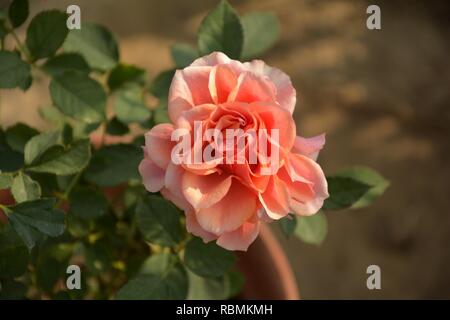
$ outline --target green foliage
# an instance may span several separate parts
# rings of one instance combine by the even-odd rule
[[[142,269],[138,276],[133,279],[120,289],[115,299],[124,300],[145,300],[149,299],[156,300],[167,300],[171,299],[178,300],[187,298],[188,289],[188,281],[186,272],[179,260],[175,255],[168,253],[163,253],[154,255],[145,261]]]
[[[55,54],[57,50],[61,47],[65,40],[68,32],[66,25],[66,19],[67,17],[65,13],[55,10],[51,10],[42,12],[35,16],[31,21],[27,29],[26,44],[32,59],[39,59],[49,57]]]
[[[361,197],[372,187],[368,185],[352,178],[336,176],[334,177],[327,177],[328,187],[328,191],[330,195],[325,201],[323,208],[325,210],[335,210],[349,208],[361,198]]]
[[[54,208],[55,206],[55,199],[41,199],[39,200],[29,201],[21,203],[9,208],[8,218],[12,227],[21,238],[30,251],[33,248],[42,235],[47,235],[52,237],[56,237],[62,234],[64,230],[64,213]]]
[[[61,112],[66,115],[75,119],[89,123],[95,123],[103,121],[105,118],[106,96],[105,92],[101,85],[96,81],[81,73],[73,72],[67,72],[59,76],[54,77],[50,84],[50,92],[54,105],[58,107]]]
[[[262,54],[272,47],[279,37],[279,23],[277,18],[274,14],[263,12],[255,12],[243,16],[241,20],[244,34],[244,41],[242,53],[242,58],[246,60],[252,58],[254,58]]]
[[[184,262],[189,269],[196,274],[202,277],[219,277],[224,275],[231,267],[235,261],[235,257],[234,254],[218,246],[212,242],[205,244],[200,238],[192,238],[186,245],[184,257]]]
[[[108,86],[111,90],[115,90],[128,83],[136,83],[141,85],[145,83],[145,78],[146,72],[142,69],[132,65],[123,64],[119,64],[110,72],[108,79]]]
[[[280,220],[280,224],[282,232],[284,233],[287,238],[291,237],[294,233],[296,229],[297,225],[297,220],[296,216],[290,215],[290,216],[283,218]]]
[[[0,88],[4,88],[8,89],[15,88],[19,86],[29,77],[30,73],[30,66],[22,60],[19,55],[13,52],[5,51],[0,51]]]
[[[15,151],[23,153],[26,144],[32,137],[36,136],[39,132],[35,129],[28,126],[22,123],[19,123],[7,129],[5,133],[6,141],[11,148]]]
[[[127,124],[135,122],[143,122],[149,119],[151,115],[151,111],[147,107],[144,102],[143,98],[142,89],[137,86],[129,86],[122,89],[117,93],[114,106],[114,110],[117,117],[122,122]]]
[[[198,33],[198,46],[200,55],[206,55],[217,50],[223,52],[233,59],[239,59],[241,55],[244,40],[243,29],[239,18],[232,7],[224,0],[222,0],[204,19],[201,24]]]
[[[104,27],[96,24],[92,24],[84,23],[80,30],[71,30],[64,45],[64,49],[69,52],[76,52],[82,55],[92,69],[105,70],[109,70],[115,67],[119,60],[119,51],[117,43],[113,35]]]
[[[94,153],[91,161],[86,171],[84,176],[86,180],[101,187],[114,186],[134,180],[139,180],[140,178],[137,168],[143,156],[141,148],[133,145],[118,144],[103,147]]]
[[[28,17],[29,13],[29,5],[28,0],[14,0],[11,4],[9,8],[9,18],[13,27],[16,28],[20,26],[25,22]]]
[[[295,235],[300,239],[307,243],[311,244],[320,245],[325,239],[327,233],[328,227],[326,216],[321,212],[319,212],[311,216],[306,217],[297,217],[297,225],[295,229]]]
[[[180,212],[173,204],[158,196],[149,195],[142,198],[138,203],[136,209],[136,213],[139,229],[146,241],[164,246],[175,246],[182,240],[182,234],[180,222]]]
[[[82,219],[90,220],[91,219],[95,219],[104,215],[107,213],[108,204],[107,200],[103,194],[97,191],[91,189],[85,188],[80,188],[73,191],[70,196],[70,202],[71,204],[70,213]]]
[[[26,174],[20,172],[14,179],[11,187],[11,191],[17,203],[35,200],[39,199],[41,196],[41,188],[38,182],[35,181],[30,177]]]
[[[122,122],[116,117],[114,117],[108,122],[107,127],[106,129],[108,134],[115,136],[121,136],[126,134],[129,133],[129,129],[127,125]]]
[[[364,193],[357,201],[352,204],[351,208],[361,208],[366,207],[370,205],[378,198],[383,194],[388,187],[390,183],[378,173],[374,170],[370,168],[362,166],[356,166],[340,170],[335,176],[344,177],[348,177],[372,187]]]
[[[90,70],[89,66],[85,60],[80,54],[76,53],[62,53],[47,60],[42,67],[44,71],[53,77],[57,77],[62,75],[66,72],[78,72],[84,74],[89,74]]]
[[[0,278],[12,278],[17,277],[23,274],[26,270],[28,263],[29,258],[29,254],[26,246],[22,242],[14,230],[8,225],[0,225]],[[0,292],[1,295],[1,289]]]
[[[7,189],[11,187],[13,181],[13,177],[11,174],[7,173],[0,173],[0,190]]]

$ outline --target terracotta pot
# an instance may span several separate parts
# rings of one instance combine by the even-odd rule
[[[299,291],[297,286],[295,277],[288,260],[278,241],[273,233],[267,225],[262,225],[259,236],[249,248],[247,252],[239,253],[238,267],[244,274],[246,281],[242,292],[238,298],[245,299],[265,300],[269,299],[274,300],[296,300],[300,299]]]

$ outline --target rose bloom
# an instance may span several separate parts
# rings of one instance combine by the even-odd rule
[[[221,52],[216,52],[195,61],[183,70],[177,70],[171,84],[168,100],[168,110],[171,123],[157,124],[145,136],[144,158],[138,168],[148,192],[160,192],[167,199],[183,210],[186,216],[186,227],[189,232],[200,237],[206,242],[215,240],[218,245],[229,250],[246,250],[257,237],[261,223],[280,219],[291,213],[301,216],[313,215],[320,209],[328,195],[326,179],[320,166],[315,161],[319,151],[325,143],[325,135],[309,138],[296,137],[296,127],[292,115],[296,102],[296,92],[289,78],[285,73],[258,60],[244,63],[231,59]],[[223,130],[229,129],[256,130],[265,128],[270,136],[271,129],[279,129],[279,142],[270,140],[270,152],[279,152],[277,163],[270,163],[273,169],[269,175],[261,173],[268,164],[264,162],[231,164],[212,162],[197,164],[182,163],[177,165],[171,159],[171,153],[177,142],[171,140],[172,131],[181,128],[192,133],[195,121],[201,121],[202,127]]]

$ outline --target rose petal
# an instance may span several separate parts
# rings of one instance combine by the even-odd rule
[[[319,152],[323,147],[325,143],[325,134],[320,135],[309,138],[304,138],[300,136],[296,136],[292,152],[301,154],[306,156],[314,160],[316,160],[318,156]]]
[[[199,176],[186,170],[182,178],[182,190],[183,194],[189,203],[196,209],[202,209],[207,208],[215,204],[224,198],[224,197],[229,191],[232,181],[232,177],[229,175],[222,175],[215,173],[214,174]]]
[[[237,84],[233,91],[229,94],[228,99],[229,103],[234,101],[250,103],[255,102],[271,102],[276,100],[275,96],[276,90],[273,84],[265,79],[254,74],[249,72],[245,72],[241,74],[240,73]]]
[[[220,246],[228,250],[232,250],[247,251],[249,246],[257,237],[259,233],[260,223],[261,222],[257,221],[253,222],[247,221],[241,227],[236,230],[223,234],[218,238],[216,243]]]
[[[164,181],[165,171],[158,166],[148,158],[144,158],[141,162],[138,168],[140,174],[143,180],[143,183],[146,189],[150,192],[159,192],[164,185]]]
[[[294,110],[296,102],[296,91],[292,85],[291,81],[288,75],[276,68],[266,65],[263,61],[259,60],[253,60],[252,62],[248,62],[244,63],[244,67],[248,70],[258,75],[263,75],[268,77],[272,81],[276,88],[276,100],[280,105],[283,108],[287,110],[292,114]]]
[[[159,124],[152,128],[145,136],[145,147],[148,157],[157,165],[161,168],[165,169],[171,161],[171,152],[174,145],[174,142],[171,141],[171,135],[173,131],[173,124],[164,123],[163,124]]]
[[[209,87],[210,93],[214,103],[221,103],[226,102],[230,93],[236,86],[238,82],[238,75],[235,69],[230,66],[231,65],[224,64],[218,65],[212,68],[210,75],[209,82]]]
[[[267,215],[272,219],[277,220],[282,218],[289,214],[290,210],[290,196],[286,186],[277,176],[272,176],[265,192],[259,194],[260,201],[264,208]]]
[[[235,230],[238,228],[253,215],[257,212],[257,206],[256,195],[234,178],[232,184],[227,194],[218,202],[208,208],[202,209],[195,213],[201,227],[207,231],[218,235]]]
[[[192,211],[187,211],[185,212],[186,218],[186,228],[188,232],[203,239],[204,242],[206,243],[211,241],[217,239],[217,236],[213,234],[208,232],[201,227],[198,222],[195,215]]]

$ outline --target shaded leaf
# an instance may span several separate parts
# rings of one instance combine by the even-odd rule
[[[21,240],[14,230],[12,229],[10,225],[0,225],[0,272],[1,278],[14,278],[22,275],[26,270],[28,263],[29,257],[29,253],[26,247]],[[1,296],[1,289],[0,294]]]
[[[111,72],[108,78],[108,85],[111,90],[115,90],[119,88],[125,84],[130,82],[135,83],[141,84],[141,85],[145,83],[145,76],[146,72],[142,69],[132,65],[122,64],[118,64]]]
[[[0,51],[0,88],[4,88],[8,89],[15,88],[19,86],[29,77],[30,73],[30,66],[25,62],[19,56],[13,52],[5,51]]]
[[[327,232],[328,228],[326,216],[321,212],[319,212],[311,216],[297,217],[297,226],[295,230],[295,235],[300,239],[307,243],[312,244],[320,245],[325,239]]]
[[[274,45],[278,38],[280,32],[278,19],[274,14],[265,12],[255,12],[243,16],[241,19],[244,35],[244,42],[242,54],[243,59],[248,59],[256,57],[262,54]]]
[[[177,43],[179,44],[174,44],[171,48],[171,52],[172,58],[176,64],[177,68],[184,68],[191,64],[194,60],[198,58],[199,56],[197,49],[192,46],[188,44],[182,43]]]
[[[107,200],[103,194],[92,189],[82,188],[83,189],[78,189],[72,192],[70,196],[70,210],[71,214],[83,219],[95,219],[107,213],[108,204]]]
[[[198,33],[198,46],[200,55],[206,55],[215,51],[223,52],[231,58],[236,59],[240,58],[244,40],[243,33],[243,29],[239,18],[232,7],[226,1],[222,0],[204,19],[201,24]]]
[[[182,235],[180,221],[180,212],[172,203],[160,197],[151,195],[147,195],[138,202],[136,209],[136,215],[139,228],[145,240],[157,244],[164,246],[173,246],[178,244],[182,240]]]
[[[29,5],[28,0],[14,0],[11,4],[9,8],[9,18],[13,27],[16,28],[20,26],[25,22],[28,17],[29,13]]]
[[[136,86],[132,86],[120,90],[116,95],[114,106],[114,110],[117,117],[121,121],[125,123],[139,122],[143,122],[149,119],[151,115],[151,110],[145,105],[144,100],[142,94],[142,89]]]
[[[41,198],[41,188],[38,182],[35,181],[30,177],[26,174],[20,172],[14,179],[11,187],[11,191],[13,196],[17,203],[35,200]]]
[[[127,134],[129,131],[129,129],[127,125],[123,123],[116,117],[114,117],[107,123],[107,127],[106,129],[108,134],[115,136],[121,136]]]
[[[206,244],[200,239],[195,237],[186,244],[184,258],[184,263],[191,271],[200,276],[205,277],[216,277],[223,276],[231,267],[235,261],[235,257],[233,253],[222,248],[212,242]]]
[[[61,131],[52,131],[50,132],[42,133],[31,138],[26,144],[24,148],[25,163],[29,165],[37,162],[42,155],[50,148],[56,145],[61,143]]]
[[[104,70],[112,69],[117,65],[119,58],[119,52],[117,42],[111,33],[104,27],[97,24],[84,23],[79,30],[75,29],[70,31],[66,41],[64,44],[64,49],[69,52],[78,52],[83,56],[91,68],[95,69]]]
[[[90,69],[87,63],[81,55],[76,53],[62,53],[51,58],[46,61],[42,68],[45,72],[52,76],[60,76],[64,73],[70,71],[78,72],[84,74],[89,75]]]
[[[296,216],[291,215],[281,219],[280,222],[281,229],[285,236],[289,238],[291,236],[292,236],[295,231],[297,224],[297,220]]]
[[[22,123],[19,123],[7,129],[5,133],[6,140],[10,147],[15,151],[23,153],[26,143],[33,137],[40,133],[35,129],[28,126]]]
[[[35,59],[39,59],[48,57],[54,55],[64,42],[68,33],[68,30],[66,24],[67,15],[64,13],[57,10],[51,10],[49,11],[45,11],[38,14],[32,19],[27,29],[26,44],[31,55]]]
[[[335,210],[349,208],[361,198],[361,197],[372,187],[368,185],[351,178],[345,177],[333,176],[335,177],[327,177],[328,186],[328,190],[330,197],[325,200],[323,208],[325,210]]]

